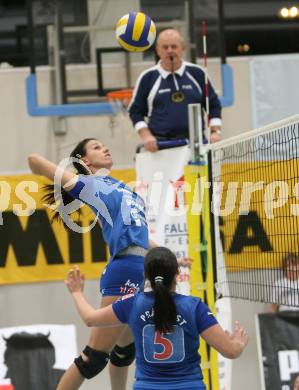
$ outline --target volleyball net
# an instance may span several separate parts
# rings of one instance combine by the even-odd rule
[[[215,225],[217,268],[217,289],[220,296],[241,298],[247,300],[274,303],[281,305],[298,307],[299,271],[299,145],[299,115],[270,125],[212,145],[213,207]]]

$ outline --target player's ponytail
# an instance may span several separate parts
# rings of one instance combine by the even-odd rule
[[[59,194],[59,197],[64,206],[65,206],[74,201],[74,198],[66,191],[61,187],[54,184],[44,185],[44,189],[46,193],[43,197],[42,200],[50,205],[56,204],[57,194]],[[86,144],[90,141],[95,140],[92,138],[86,138],[78,143],[71,153],[69,157],[75,159],[72,164],[76,170],[76,173],[85,175],[89,175],[90,171],[78,160],[86,155]],[[59,209],[55,209],[53,213],[52,220],[62,220],[60,214]],[[78,211],[80,214],[80,209]]]
[[[172,331],[173,326],[176,322],[177,314],[175,303],[172,296],[172,290],[175,284],[175,279],[178,272],[178,264],[175,255],[168,249],[164,247],[156,247],[149,251],[145,258],[145,278],[149,280],[153,291],[155,300],[154,307],[154,321],[156,330],[164,333]]]

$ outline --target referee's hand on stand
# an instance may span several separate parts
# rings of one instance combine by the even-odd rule
[[[139,130],[139,134],[142,140],[145,150],[152,152],[154,152],[158,151],[157,138],[152,135],[151,131],[147,128],[143,128]]]
[[[192,264],[193,260],[191,258],[187,257],[179,257],[178,259],[177,257],[178,264],[179,266],[191,268],[192,266]]]
[[[213,143],[220,141],[222,139],[221,134],[221,127],[219,126],[211,126],[210,131],[210,142]]]

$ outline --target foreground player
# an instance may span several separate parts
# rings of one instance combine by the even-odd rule
[[[103,237],[109,248],[111,258],[101,278],[100,285],[100,290],[102,294],[101,307],[109,305],[120,296],[139,289],[143,282],[144,256],[148,248],[148,231],[144,213],[144,204],[142,199],[128,187],[112,177],[98,175],[101,169],[110,169],[112,165],[112,158],[110,152],[102,143],[95,139],[85,139],[78,144],[70,155],[73,159],[73,164],[80,175],[76,175],[72,172],[61,168],[55,164],[36,154],[30,155],[28,159],[29,165],[33,173],[42,175],[52,180],[60,176],[59,183],[55,179],[55,184],[61,193],[64,205],[68,205],[76,198],[87,204],[97,214],[98,222],[102,226]],[[92,329],[90,339],[87,346],[62,377],[57,390],[75,390],[79,388],[85,378],[92,378],[105,368],[110,358],[110,373],[112,390],[123,390],[126,386],[128,367],[133,361],[135,357],[135,349],[131,333],[126,325],[121,328]],[[45,198],[51,204],[56,203],[51,185],[48,194]],[[63,213],[63,209],[60,205],[55,217],[59,218]]]
[[[131,294],[104,308],[96,310],[89,305],[83,296],[84,277],[77,267],[68,273],[66,284],[73,298],[82,319],[89,326],[103,326],[129,324],[135,339],[136,353],[136,381],[134,385],[134,390],[162,389],[180,389],[191,390],[195,388],[204,390],[203,376],[200,367],[200,357],[198,353],[199,343],[199,334],[210,345],[227,358],[237,358],[243,351],[248,341],[248,337],[244,329],[237,322],[232,335],[222,329],[208,307],[198,298],[182,295],[175,293],[176,279],[178,272],[178,265],[175,255],[165,247],[157,247],[150,250],[145,258],[144,268],[145,280],[149,281],[151,288],[147,291],[135,295]]]

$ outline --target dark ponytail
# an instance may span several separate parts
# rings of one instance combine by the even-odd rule
[[[54,184],[44,185],[43,189],[46,193],[42,198],[42,200],[50,205],[55,205],[56,201],[57,195],[60,194],[61,200],[64,206],[65,206],[72,202],[74,199],[68,192],[59,186]],[[80,141],[71,153],[69,158],[75,158],[79,160],[82,156],[83,158],[86,154],[86,144],[90,141],[94,140],[94,138],[87,138],[81,141]],[[78,174],[86,175],[90,174],[89,170],[81,163],[78,161],[73,161],[72,163]],[[62,221],[59,210],[59,204],[57,209],[53,211],[52,221],[57,220]],[[80,215],[80,208],[78,212]]]
[[[178,264],[175,255],[168,249],[164,247],[156,247],[149,251],[145,258],[145,278],[149,280],[153,291],[155,300],[154,307],[154,322],[156,331],[163,333],[169,332],[173,330],[173,326],[176,322],[177,314],[175,303],[171,294],[171,290],[174,284],[175,278],[178,272]]]

